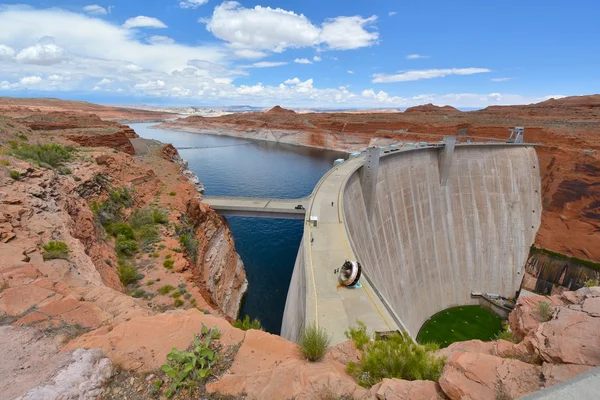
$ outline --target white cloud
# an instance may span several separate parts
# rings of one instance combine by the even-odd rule
[[[286,65],[289,63],[287,62],[275,62],[263,61],[261,62],[257,62],[250,65],[243,66],[240,68],[267,68],[281,66]]]
[[[323,59],[319,56],[314,56],[313,59],[315,62],[319,62]]]
[[[134,86],[136,89],[149,90],[157,89],[161,89],[165,87],[165,82],[162,80],[158,80],[154,81],[150,81],[143,83],[137,84]]]
[[[288,48],[308,47],[323,44],[332,49],[343,50],[353,49],[373,45],[378,37],[378,32],[370,32],[365,29],[376,21],[376,15],[365,19],[359,16],[345,17],[338,17],[326,20],[320,28],[312,23],[306,16],[279,8],[256,6],[252,8],[245,8],[240,3],[233,1],[226,1],[216,7],[211,18],[199,22],[206,22],[206,29],[218,38],[228,42],[230,46],[239,49],[254,49],[281,52]]]
[[[299,78],[296,77],[292,79],[286,79],[288,80],[284,81],[284,84],[291,85],[295,85],[301,82]]]
[[[374,74],[372,82],[375,83],[380,83],[403,82],[444,77],[450,75],[469,75],[492,72],[491,70],[484,68],[453,68],[451,69],[440,69],[418,70],[413,70],[391,75],[387,74]]]
[[[35,45],[27,47],[20,51],[16,56],[16,60],[23,63],[43,65],[50,65],[59,63],[66,59],[66,53],[65,49],[53,43],[39,43]]]
[[[39,76],[30,76],[22,78],[19,82],[23,85],[28,85],[40,83],[42,80],[43,79]]]
[[[11,60],[14,58],[15,54],[15,50],[12,48],[8,46],[1,44],[0,45],[0,61],[5,60]]]
[[[370,46],[376,43],[378,38],[378,33],[365,30],[365,28],[374,23],[378,17],[372,16],[368,18],[363,18],[359,16],[352,17],[337,17],[329,20],[323,23],[321,37],[321,41],[325,43],[329,48],[337,50],[347,50]]]
[[[245,59],[254,59],[263,58],[267,56],[267,53],[260,51],[249,49],[238,49],[240,50],[235,50],[234,53],[237,57]]]
[[[131,18],[127,19],[123,26],[125,28],[137,28],[141,27],[158,28],[167,28],[167,25],[161,21],[153,17],[141,16]]]
[[[84,7],[83,6],[83,10],[88,13],[94,15],[106,15],[109,11],[103,7],[98,5],[88,5]]]
[[[429,56],[422,55],[418,54],[410,54],[406,56],[406,59],[411,60],[427,58],[429,58]]]
[[[397,13],[396,11],[392,11],[388,13],[388,17],[389,15],[390,17],[396,15]]]
[[[206,4],[209,0],[182,0],[178,3],[180,7],[186,9],[195,9],[202,5]]]
[[[157,35],[153,35],[148,38],[148,42],[152,44],[171,44],[176,43],[174,42],[176,41],[171,38],[166,36]]]
[[[112,80],[105,78],[104,78],[96,84],[99,86],[104,85],[106,85],[112,83]]]
[[[354,71],[350,70],[348,70],[347,73],[350,74],[354,74]]]
[[[511,80],[513,78],[507,77],[503,77],[499,78],[492,78],[491,81],[496,82],[503,82]]]
[[[296,58],[294,61],[294,63],[303,64],[311,64],[313,63],[309,60],[305,58],[300,58],[302,59]]]

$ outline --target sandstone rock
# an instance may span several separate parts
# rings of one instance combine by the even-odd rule
[[[231,374],[223,376],[219,381],[210,383],[206,387],[208,393],[218,393],[235,396],[244,393],[250,398],[279,400],[294,398],[300,400],[309,400],[323,398],[339,398],[346,396],[359,399],[368,395],[366,389],[359,387],[347,374],[342,374],[331,364],[327,362],[311,363],[307,361],[295,359],[289,359],[270,368],[246,374]]]
[[[58,372],[54,378],[49,383],[32,389],[23,396],[16,399],[19,400],[36,400],[40,399],[49,400],[95,400],[103,393],[103,387],[113,374],[113,369],[112,364],[109,359],[105,358],[100,350],[88,350],[78,349],[73,352],[70,364]]]
[[[586,365],[568,364],[556,364],[544,363],[542,367],[542,372],[545,382],[545,387],[551,386],[567,380],[577,375],[587,371],[595,367]]]
[[[516,398],[540,389],[542,385],[540,377],[540,367],[528,364],[517,360],[507,359],[479,353],[453,353],[448,358],[439,383],[445,394],[451,399],[490,399],[495,400],[501,395],[507,395],[511,398]]]
[[[155,316],[135,318],[117,325],[108,333],[105,328],[91,332],[75,339],[66,346],[63,350],[72,350],[80,347],[87,348],[101,348],[111,361],[125,369],[134,369],[139,372],[150,372],[164,364],[167,355],[173,348],[186,349],[194,339],[194,335],[200,333],[203,324],[210,328],[216,326],[221,332],[220,343],[225,346],[237,345],[244,337],[244,331],[234,328],[226,320],[210,315],[206,315],[194,309],[184,311],[169,312]]]
[[[587,313],[563,307],[558,312],[557,318],[540,325],[531,337],[532,344],[542,359],[546,362],[576,364],[595,366],[600,366],[600,318],[591,316]]]
[[[397,379],[384,379],[381,384],[377,385],[371,389],[371,393],[375,395],[377,400],[426,400],[445,399],[447,398],[438,384],[432,381],[409,381]]]
[[[31,285],[25,291],[21,287],[11,288],[0,292],[0,314],[5,313],[10,316],[17,316],[21,315],[31,308],[47,298],[54,295],[54,292],[43,288]]]
[[[543,322],[539,314],[538,307],[540,302],[545,301],[553,307],[564,304],[559,296],[554,296],[548,297],[536,295],[534,296],[525,296],[519,297],[516,307],[509,315],[509,322],[514,336],[519,339],[523,339],[528,334],[537,328],[540,323]]]
[[[361,358],[361,353],[355,346],[353,340],[348,340],[337,345],[332,347],[328,352],[326,356],[327,359],[334,360],[346,366],[349,362],[359,363]]]

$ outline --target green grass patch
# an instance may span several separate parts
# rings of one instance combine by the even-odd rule
[[[178,290],[176,290],[170,295],[174,298],[177,299],[177,298],[181,297],[182,293]]]
[[[152,254],[151,257],[154,258],[159,258],[159,253],[156,252]]]
[[[21,178],[21,174],[17,171],[15,170],[11,170],[10,173],[10,177],[14,180],[19,180]]]
[[[172,191],[167,194],[170,196],[175,196],[176,194],[176,192]]]
[[[150,280],[146,282],[146,286],[150,286],[154,284],[156,282],[152,280]]]
[[[486,341],[493,340],[497,334],[502,331],[502,320],[490,312],[479,306],[461,306],[444,310],[431,317],[422,327],[417,337],[417,341],[422,344],[431,343],[435,343],[444,348],[457,341],[465,341],[475,339]]]
[[[56,168],[60,166],[65,162],[70,160],[73,155],[73,148],[64,146],[57,144],[38,144],[32,145],[25,143],[21,143],[11,142],[10,154],[16,157],[36,164],[39,166],[49,166],[52,168]]]
[[[166,260],[163,262],[163,266],[168,269],[172,269],[174,264],[174,260]]]
[[[7,160],[1,159],[0,162],[0,166],[10,166],[10,162]]]
[[[255,319],[251,321],[249,316],[247,315],[242,319],[237,319],[233,324],[233,326],[239,329],[246,331],[250,329],[261,330],[263,329],[259,320]]]
[[[176,307],[180,307],[184,305],[184,301],[180,299],[175,299],[174,302],[174,306]]]
[[[43,246],[43,260],[60,259],[68,259],[69,254],[69,250],[68,246],[65,242],[59,241],[51,241]]]
[[[299,344],[304,355],[309,361],[318,361],[322,359],[327,351],[331,342],[331,338],[323,327],[318,327],[313,323],[304,329],[300,336],[298,344]]]
[[[598,279],[589,279],[584,282],[584,287],[591,287],[600,286],[600,283]]]

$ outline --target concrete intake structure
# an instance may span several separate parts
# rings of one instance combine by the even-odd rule
[[[360,318],[370,330],[404,329],[415,338],[423,323],[434,314],[448,307],[478,303],[471,296],[471,292],[495,293],[508,297],[514,296],[520,287],[529,250],[541,222],[541,183],[536,152],[531,144],[456,144],[449,160],[440,147],[410,148],[382,155],[377,171],[374,198],[365,199],[371,192],[364,184],[371,185],[363,170],[364,157],[354,158],[336,167],[323,177],[310,197],[303,239],[290,285],[282,327],[282,336],[295,341],[303,327],[314,322],[327,329],[335,344],[344,340],[343,332]],[[363,289],[338,288],[332,270],[342,266],[344,258],[356,258],[363,266]],[[319,227],[308,223],[311,215],[319,216]],[[337,200],[335,209],[330,205],[333,199]]]

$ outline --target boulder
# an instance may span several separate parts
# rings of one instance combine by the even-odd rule
[[[397,379],[384,379],[381,383],[373,387],[370,392],[378,400],[425,400],[448,399],[438,384],[432,381],[409,381]]]
[[[586,365],[568,364],[556,364],[544,363],[542,367],[542,372],[545,382],[545,387],[551,386],[562,382],[567,380],[579,374],[586,372],[594,367]]]
[[[507,359],[480,353],[462,353],[458,352],[450,355],[439,381],[441,388],[450,399],[471,399],[484,400],[489,399],[494,400],[503,396],[516,398],[535,391],[543,387],[541,379],[541,370],[539,366],[529,364],[513,359]]]

